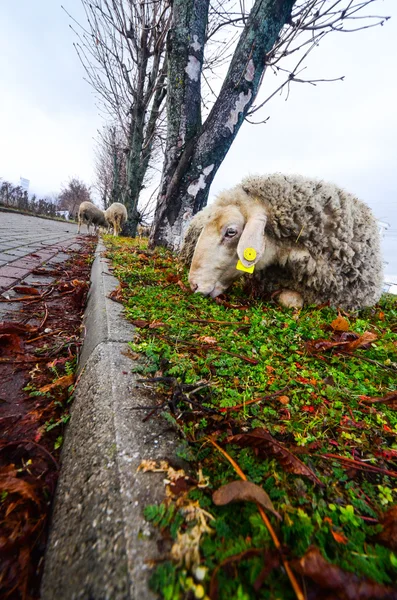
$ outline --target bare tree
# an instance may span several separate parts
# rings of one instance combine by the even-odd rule
[[[38,198],[35,193],[29,198],[28,192],[19,186],[3,180],[0,177],[0,205],[8,207],[32,214],[35,214],[54,217],[56,213],[56,196],[42,198]]]
[[[122,192],[126,185],[126,168],[128,149],[126,140],[123,131],[116,125],[105,125],[100,133],[97,142],[95,161],[96,184],[96,188],[99,192],[104,210],[113,202],[120,202],[122,198]]]
[[[285,75],[284,80],[270,97],[293,82],[304,82],[301,76],[302,65],[306,57],[318,44],[324,36],[332,32],[347,32],[365,29],[383,23],[388,17],[365,14],[364,9],[377,0],[255,0],[247,17],[242,0],[240,15],[224,14],[221,0],[192,0],[174,0],[168,47],[167,132],[166,155],[151,237],[151,245],[164,245],[174,249],[178,247],[185,227],[191,216],[205,206],[212,181],[245,119],[250,117],[262,107],[254,104],[265,74],[273,69]],[[201,93],[204,58],[209,39],[216,36],[221,28],[232,25],[243,27],[230,61],[230,65],[219,92],[213,91],[216,98],[204,122],[202,118]],[[218,23],[207,25],[211,5],[218,17]],[[318,82],[308,80],[313,86]]]
[[[86,73],[88,81],[97,93],[102,109],[123,132],[127,141],[126,176],[122,191],[122,200],[126,205],[129,215],[128,232],[135,236],[139,215],[137,208],[139,195],[144,185],[150,163],[162,143],[158,135],[166,91],[165,80],[166,75],[165,44],[171,17],[170,0],[81,0],[85,11],[88,24],[87,28],[77,23],[76,33],[79,39],[75,46]]]
[[[66,185],[62,189],[58,197],[58,210],[68,210],[71,216],[74,217],[78,211],[78,208],[82,201],[92,201],[89,187],[82,181],[75,177],[70,179]]]

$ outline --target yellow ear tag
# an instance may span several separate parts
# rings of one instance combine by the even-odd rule
[[[257,254],[255,249],[250,247],[246,247],[243,253],[244,258],[248,261],[256,260],[255,259]]]
[[[236,269],[242,271],[250,273],[253,273],[255,266],[256,265],[253,265],[249,267],[244,266],[240,260],[238,260],[236,267]]]
[[[243,253],[244,258],[249,261],[255,260],[257,254],[255,249],[250,247],[246,247]],[[242,271],[250,273],[253,273],[255,266],[256,265],[252,265],[248,267],[244,266],[240,260],[238,260],[236,267],[236,269]]]

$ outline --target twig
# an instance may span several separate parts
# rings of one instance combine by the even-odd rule
[[[338,352],[347,356],[354,358],[360,359],[375,365],[382,368],[394,371],[397,371],[397,367],[396,367],[392,365],[386,365],[378,361],[371,359],[360,354],[354,354],[350,352],[339,349]]]
[[[392,471],[371,465],[358,460],[348,458],[330,453],[329,453],[315,455],[328,460],[336,460],[343,463],[346,463],[346,465],[357,469],[379,473],[393,477],[397,477],[397,471]]]
[[[38,329],[41,329],[44,325],[48,317],[48,308],[46,303],[44,303],[45,309],[45,313],[44,317],[39,326]]]
[[[258,403],[262,401],[270,399],[278,396],[282,394],[287,390],[289,386],[287,386],[282,389],[272,394],[258,398],[253,399],[241,404],[236,405],[229,407],[224,407],[219,409],[219,411],[224,412],[232,411],[237,410],[251,404]]]
[[[298,600],[305,600],[305,598],[287,560],[283,557],[281,544],[263,508],[257,503],[257,507],[262,519],[268,530],[275,546],[281,555],[281,559],[295,593]],[[209,437],[208,440],[232,465],[236,472],[242,480],[247,481],[247,478],[239,466],[230,455],[213,440]]]

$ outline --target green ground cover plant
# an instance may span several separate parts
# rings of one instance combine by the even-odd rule
[[[213,599],[334,598],[350,599],[397,598],[397,417],[397,298],[385,294],[377,306],[348,314],[329,307],[308,306],[299,311],[281,308],[273,300],[256,298],[250,280],[242,280],[216,301],[190,293],[186,270],[171,253],[161,249],[149,252],[145,242],[106,237],[107,252],[121,285],[112,297],[124,304],[127,318],[136,325],[136,335],[129,345],[133,371],[154,393],[140,419],[166,418],[177,428],[181,439],[179,455],[187,467],[175,471],[170,464],[143,464],[144,470],[165,470],[169,482],[164,504],[145,507],[146,518],[160,528],[170,548],[150,579],[153,590],[166,599],[209,598]]]

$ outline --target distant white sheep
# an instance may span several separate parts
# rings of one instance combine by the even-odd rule
[[[186,233],[181,252],[181,259],[190,266],[189,280],[192,290],[215,298],[225,290],[245,271],[253,271],[262,291],[266,293],[281,290],[278,301],[285,306],[301,307],[303,303],[329,303],[334,306],[352,309],[374,305],[381,295],[383,278],[379,235],[377,223],[369,207],[352,195],[332,184],[299,176],[275,174],[266,176],[249,176],[233,189],[221,193],[217,199],[193,218]]]
[[[144,224],[139,224],[137,228],[137,233],[140,238],[145,237],[149,237],[150,233],[150,226],[142,225]]]
[[[116,202],[111,204],[109,208],[105,211],[105,217],[109,224],[109,228],[112,227],[114,236],[118,236],[122,229],[128,218],[128,214],[125,206],[120,203]]]
[[[78,214],[78,233],[80,233],[81,226],[84,222],[86,224],[88,235],[90,232],[90,226],[93,225],[95,233],[100,226],[108,228],[108,224],[103,211],[101,210],[91,202],[85,201],[80,204]]]

